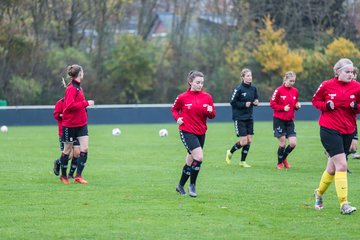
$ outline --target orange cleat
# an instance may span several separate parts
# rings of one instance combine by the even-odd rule
[[[83,176],[77,176],[74,178],[74,182],[77,182],[81,184],[87,184],[88,182],[81,177]]]
[[[284,164],[280,163],[276,165],[278,166],[276,168],[280,170],[284,169],[283,168],[283,165]]]
[[[69,179],[65,176],[61,176],[60,179],[61,182],[65,184],[70,184],[70,183]]]
[[[286,169],[292,168],[291,167],[291,166],[288,162],[286,158],[284,161],[283,159],[283,163]]]

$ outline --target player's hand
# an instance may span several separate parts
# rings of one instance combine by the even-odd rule
[[[290,105],[289,104],[284,107],[284,111],[286,112],[290,110]]]
[[[213,107],[210,105],[207,106],[207,110],[210,114],[213,110]]]
[[[90,106],[94,106],[95,102],[94,104],[94,100],[88,100],[89,107]]]
[[[254,106],[257,106],[259,104],[259,100],[257,99],[255,99],[255,101],[253,103]]]
[[[357,102],[354,101],[350,103],[350,107],[356,110],[358,109],[358,105]]]
[[[183,122],[183,117],[179,117],[177,120],[177,124],[180,125],[181,125],[185,122]]]
[[[299,109],[301,108],[301,106],[300,102],[297,102],[296,104],[296,108]]]
[[[327,109],[330,110],[334,110],[334,108],[335,106],[333,101],[329,100],[326,104]]]

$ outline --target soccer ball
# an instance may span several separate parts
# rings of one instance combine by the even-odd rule
[[[112,135],[115,136],[119,136],[121,134],[121,130],[118,128],[114,128],[112,131]]]
[[[0,129],[2,133],[7,133],[8,131],[8,127],[4,125],[0,127],[2,128]]]
[[[167,137],[168,136],[168,132],[167,129],[161,129],[159,132],[159,136],[162,137]]]

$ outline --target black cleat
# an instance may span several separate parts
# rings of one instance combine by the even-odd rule
[[[196,189],[195,184],[190,184],[189,187],[189,195],[192,197],[197,197]]]
[[[59,164],[58,159],[54,160],[54,166],[53,171],[56,176],[59,176],[60,170],[60,162]]]
[[[179,184],[178,184],[176,188],[176,190],[180,195],[185,196],[186,194],[185,189],[184,191],[184,187]]]

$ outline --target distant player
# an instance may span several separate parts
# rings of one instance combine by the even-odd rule
[[[234,124],[236,136],[240,138],[239,141],[234,144],[231,149],[228,149],[226,153],[225,160],[227,164],[231,164],[232,154],[236,151],[242,148],[240,166],[245,168],[252,167],[246,163],[246,158],[248,154],[254,133],[253,106],[258,106],[259,103],[257,89],[252,83],[252,73],[250,69],[246,68],[240,72],[241,83],[234,90],[232,94],[230,103],[232,107],[232,117]]]
[[[185,147],[187,152],[184,168],[183,166],[180,180],[175,190],[181,195],[186,195],[184,186],[190,176],[189,195],[192,197],[197,197],[196,186],[196,182],[203,160],[203,149],[205,141],[205,134],[207,130],[207,119],[213,119],[216,115],[214,104],[211,95],[203,90],[204,80],[204,74],[198,71],[190,71],[187,77],[187,81],[189,85],[189,89],[181,94],[177,96],[171,110],[172,114],[178,125],[181,140]]]
[[[64,145],[62,137],[62,117],[64,102],[64,98],[61,98],[56,102],[55,107],[53,114],[54,118],[57,120],[58,124],[58,132],[60,147],[61,153],[64,149]],[[76,163],[80,153],[80,145],[78,140],[76,138],[76,140],[73,145],[72,151],[69,155],[69,159],[72,159],[71,164],[70,170],[68,176],[70,178],[74,178],[74,176],[73,175],[76,169],[77,163]],[[54,159],[54,168],[53,170],[55,175],[58,176],[60,172],[60,159],[56,159],[55,161]]]
[[[288,169],[291,167],[287,159],[288,156],[293,150],[296,146],[296,133],[294,121],[295,117],[295,111],[300,109],[301,105],[298,98],[298,90],[294,86],[296,80],[296,76],[295,72],[290,71],[285,74],[283,80],[283,84],[275,90],[270,101],[270,107],[274,110],[273,117],[273,125],[274,137],[278,138],[279,144],[277,155],[277,169],[283,169],[283,167]],[[288,139],[288,144],[286,147],[286,139]]]
[[[60,158],[61,168],[61,174],[60,181],[68,185],[70,182],[67,175],[67,170],[69,157],[72,148],[75,141],[78,140],[80,145],[80,155],[77,161],[77,169],[74,181],[83,184],[87,184],[87,181],[81,176],[87,160],[88,148],[88,130],[87,126],[88,120],[86,109],[89,106],[94,106],[94,100],[86,100],[84,96],[83,91],[80,84],[83,79],[84,73],[81,66],[75,64],[68,67],[67,71],[71,81],[67,86],[64,98],[64,109],[62,117],[62,135],[64,143],[64,149]]]

